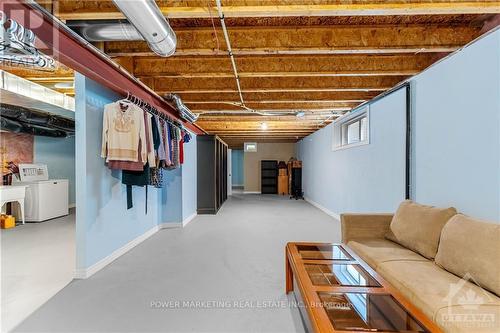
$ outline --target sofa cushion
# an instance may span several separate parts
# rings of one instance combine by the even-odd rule
[[[391,232],[386,235],[387,238],[417,252],[427,258],[432,259],[435,257],[438,247],[441,231],[443,227],[451,217],[457,214],[456,208],[439,208],[418,204],[407,200],[401,203],[391,222],[390,228]]]
[[[446,308],[455,309],[457,314],[464,309],[476,309],[479,307],[488,306],[496,310],[500,305],[500,298],[474,284],[460,278],[442,269],[431,261],[392,261],[380,264],[377,271],[380,275],[390,283],[410,301],[432,320],[436,322],[445,332],[456,332],[453,328],[448,328],[437,317],[442,309]],[[468,324],[464,321],[463,326]]]
[[[375,269],[382,263],[390,261],[404,260],[409,261],[429,261],[418,254],[391,241],[383,239],[366,239],[362,240],[350,241],[347,245],[353,250],[369,265],[374,269]]]
[[[438,252],[436,256],[436,263],[448,271],[460,277],[463,277],[500,296],[500,225],[476,220],[461,214],[457,214],[444,226],[441,236]]]
[[[491,304],[487,305],[480,305],[476,306],[462,305],[455,305],[443,308],[438,311],[435,316],[435,320],[437,324],[448,332],[459,333],[496,333],[500,332],[500,304],[495,305]]]

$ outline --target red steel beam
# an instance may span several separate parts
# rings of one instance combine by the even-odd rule
[[[183,120],[178,116],[178,112],[151,89],[116,64],[109,58],[85,41],[72,34],[64,24],[45,11],[39,10],[39,6],[30,1],[2,0],[0,4],[0,10],[24,26],[32,30],[37,36],[37,47],[51,49],[53,58],[76,71],[97,82],[120,94],[125,95],[129,92],[153,106],[171,118],[181,123],[187,128],[196,134],[205,133],[199,127]]]

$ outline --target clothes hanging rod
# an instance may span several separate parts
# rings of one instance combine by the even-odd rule
[[[138,106],[144,111],[161,118],[173,126],[174,126],[182,130],[186,130],[186,128],[180,123],[163,112],[160,112],[158,109],[147,102],[129,92],[127,94],[126,100]]]

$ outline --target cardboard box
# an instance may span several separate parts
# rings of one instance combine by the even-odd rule
[[[0,218],[0,227],[3,229],[15,228],[15,217],[10,215],[1,215]]]
[[[284,175],[285,176],[281,175],[278,178],[278,194],[283,195],[287,195],[289,194],[288,181],[288,176]]]

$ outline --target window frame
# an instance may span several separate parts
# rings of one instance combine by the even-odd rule
[[[370,111],[369,104],[360,109],[346,114],[333,122],[332,137],[332,150],[335,151],[362,146],[370,144]],[[358,135],[359,141],[348,143],[348,127],[357,122],[359,122],[359,131]],[[363,130],[362,119],[366,118],[366,139],[361,141]]]
[[[249,153],[253,153],[257,152],[257,142],[244,142],[244,150],[242,151]],[[253,146],[256,148],[252,149],[248,149],[248,146]]]

